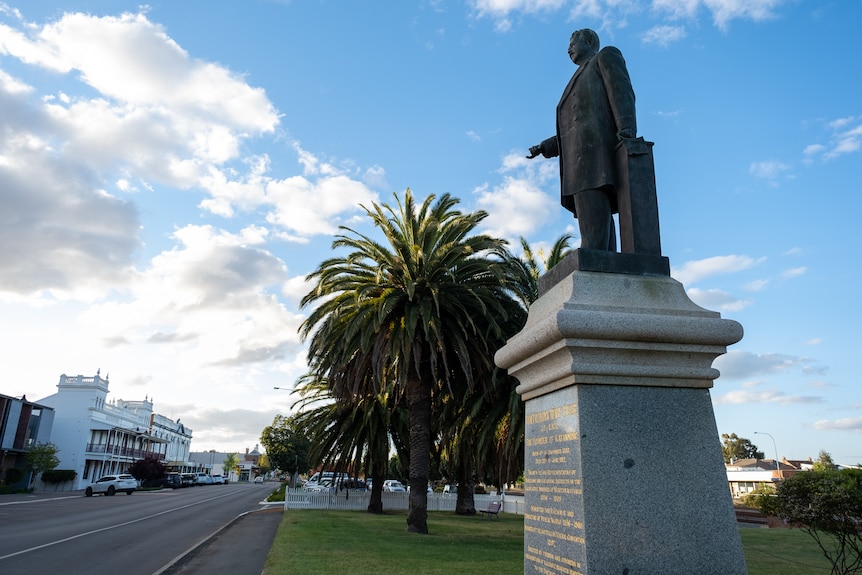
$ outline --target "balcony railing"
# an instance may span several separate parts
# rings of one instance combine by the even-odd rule
[[[135,459],[142,459],[148,456],[155,456],[161,459],[165,456],[163,453],[150,450],[117,446],[112,445],[108,446],[104,444],[87,444],[86,449],[88,453],[104,454],[114,456],[123,457],[127,457]]]

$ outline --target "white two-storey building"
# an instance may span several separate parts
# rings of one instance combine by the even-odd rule
[[[98,373],[94,377],[60,375],[57,393],[38,400],[40,404],[53,408],[55,414],[51,440],[59,449],[60,469],[71,469],[77,472],[76,480],[64,488],[74,490],[83,489],[103,475],[125,472],[131,463],[147,456],[155,456],[165,464],[188,461],[192,431],[180,423],[153,412],[153,401],[147,398],[141,401],[108,400],[109,382]]]

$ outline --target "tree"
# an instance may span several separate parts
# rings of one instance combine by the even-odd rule
[[[257,466],[261,474],[265,475],[271,471],[279,469],[276,465],[274,468],[270,461],[270,459],[267,453],[262,453],[258,459]]]
[[[757,505],[764,514],[776,516],[801,529],[814,539],[832,565],[832,575],[841,575],[862,572],[862,533],[859,528],[862,523],[862,470],[856,469],[830,470],[801,472],[779,483],[774,496],[766,495],[757,499]]]
[[[812,466],[815,471],[824,471],[837,469],[838,467],[834,462],[831,455],[827,452],[825,450],[821,450],[818,455],[818,459]]]
[[[456,480],[459,484],[456,512],[471,514],[475,511],[473,481],[473,473],[483,479],[488,478],[497,486],[513,481],[521,474],[523,467],[523,445],[525,429],[523,404],[516,390],[519,382],[500,369],[493,369],[489,383],[481,389],[462,392],[463,401],[453,413],[452,419],[446,419],[445,428],[458,435],[455,442],[469,445],[452,445],[453,452],[450,456]],[[529,307],[538,297],[539,277],[561,262],[570,251],[569,243],[573,236],[565,233],[555,241],[548,252],[533,249],[524,237],[520,237],[521,255],[515,255],[504,247],[496,251],[504,266],[504,285],[520,304],[520,310],[510,311],[507,321],[503,321],[500,340],[488,344],[496,350],[523,328]]]
[[[287,417],[280,415],[276,415],[271,425],[266,427],[261,434],[261,443],[265,449],[270,466],[292,475],[303,469],[307,470],[309,465],[308,456],[310,442],[303,428],[297,424],[295,417]]]
[[[569,243],[573,237],[569,234],[564,234],[557,239],[547,253],[540,249],[534,251],[525,238],[520,237],[522,252],[521,256],[515,255],[505,248],[498,251],[498,255],[502,258],[507,267],[507,286],[526,310],[538,297],[538,281],[540,276],[559,263],[571,251]]]
[[[160,460],[157,456],[149,455],[142,459],[134,461],[129,467],[128,473],[140,481],[142,486],[151,486],[155,484],[167,475],[167,468]]]
[[[236,471],[239,461],[237,453],[228,453],[222,463],[223,465],[223,472],[226,479],[229,479],[231,471]]]
[[[764,453],[758,450],[756,446],[748,439],[739,437],[734,433],[732,434],[722,434],[722,451],[725,463],[729,463],[733,460],[746,459],[764,459]]]
[[[38,443],[25,455],[25,463],[31,474],[28,487],[32,487],[38,474],[42,472],[55,469],[59,464],[60,461],[56,454],[59,452],[59,448],[52,443]]]
[[[336,472],[365,470],[366,477],[372,477],[372,491],[367,511],[376,514],[383,513],[382,492],[391,443],[400,452],[406,451],[404,440],[408,432],[407,415],[403,405],[399,405],[391,384],[376,394],[370,385],[364,388],[364,393],[335,398],[326,381],[307,375],[300,379],[297,390],[303,398],[296,404],[301,408],[296,421],[306,429],[313,438],[309,455],[311,461]]]
[[[436,390],[448,389],[453,379],[461,377],[471,388],[478,375],[492,371],[494,350],[487,345],[489,335],[498,336],[511,299],[503,286],[502,262],[489,256],[505,242],[485,235],[469,235],[487,215],[483,210],[466,215],[452,208],[459,202],[447,194],[435,201],[433,194],[418,206],[408,188],[402,201],[396,196],[397,210],[385,204],[364,209],[375,225],[384,235],[386,242],[379,242],[342,225],[332,249],[348,248],[350,253],[323,261],[307,278],[316,285],[302,300],[302,306],[318,304],[300,328],[303,339],[312,335],[309,347],[309,365],[317,376],[327,378],[332,389],[360,389],[371,375],[381,389],[389,377],[405,396],[410,420],[410,489],[407,525],[410,532],[427,533],[427,488],[430,472],[432,398]]]

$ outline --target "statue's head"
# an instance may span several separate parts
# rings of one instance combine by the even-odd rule
[[[598,52],[600,45],[599,38],[596,32],[590,29],[582,29],[576,31],[571,35],[569,48],[568,52],[573,62],[579,65],[585,60],[591,57]]]

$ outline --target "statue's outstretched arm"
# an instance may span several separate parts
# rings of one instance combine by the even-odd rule
[[[559,150],[558,141],[556,136],[552,136],[535,146],[530,146],[529,151],[530,155],[526,156],[529,159],[534,158],[541,154],[543,157],[548,158],[557,157],[559,154]]]

